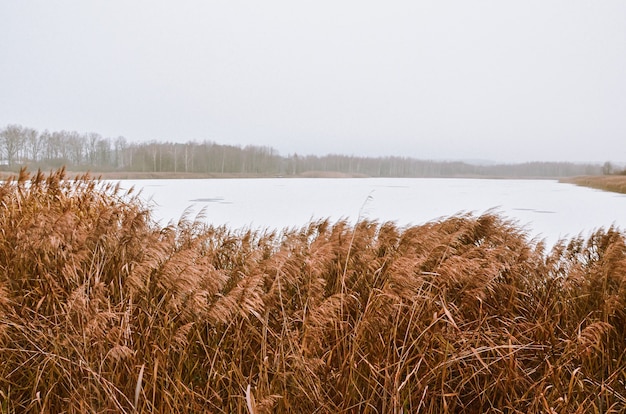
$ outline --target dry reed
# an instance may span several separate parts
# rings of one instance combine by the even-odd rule
[[[563,182],[574,184],[579,186],[583,186],[601,190],[619,193],[626,194],[626,175],[622,174],[621,175],[585,176],[573,177],[560,180]]]
[[[462,215],[408,228],[369,221],[357,223],[317,221],[298,229],[270,233],[212,227],[186,217],[164,229],[151,222],[149,212],[137,198],[82,176],[70,181],[61,170],[47,176],[23,172],[0,188],[0,413],[42,412],[173,412],[260,413],[271,412],[456,413],[465,412],[524,413],[623,412],[626,408],[626,247],[624,234],[614,228],[596,231],[589,239],[562,240],[548,253],[542,244],[529,239],[517,225],[491,213],[480,216]]]

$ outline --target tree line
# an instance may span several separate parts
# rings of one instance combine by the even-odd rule
[[[477,165],[458,161],[437,161],[395,156],[379,157],[364,157],[332,154],[323,156],[291,154],[283,157],[276,149],[266,146],[239,146],[219,144],[211,141],[189,141],[185,143],[151,141],[147,142],[130,142],[125,137],[108,138],[96,133],[80,133],[73,131],[40,131],[19,125],[8,125],[0,131],[0,168],[6,170],[16,170],[22,167],[44,170],[64,166],[71,170],[176,173],[230,174],[276,176],[295,176],[313,173],[336,173],[377,177],[445,177],[476,176],[527,177],[559,177],[579,175],[599,175],[605,172],[602,165],[561,162],[531,162],[519,164]]]

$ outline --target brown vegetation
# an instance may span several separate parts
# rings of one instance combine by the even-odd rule
[[[608,191],[626,194],[626,175],[605,175],[603,176],[586,176],[574,177],[566,179],[562,179],[561,182],[570,183],[582,186]]]
[[[161,228],[151,222],[149,213],[137,199],[84,177],[68,181],[62,170],[48,177],[23,173],[0,188],[0,413],[43,412],[197,412],[258,413],[267,412],[460,413],[497,412],[524,413],[623,412],[626,408],[626,236],[613,228],[598,231],[589,238],[561,242],[548,253],[539,242],[529,241],[520,227],[496,215],[459,216],[405,229],[389,223],[361,222],[355,226],[319,220],[301,228],[279,232],[258,232],[212,227],[183,218],[177,225]]]

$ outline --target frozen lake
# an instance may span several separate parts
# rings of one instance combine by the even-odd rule
[[[353,222],[360,218],[393,221],[400,225],[420,224],[461,212],[482,213],[493,208],[505,217],[516,220],[533,236],[539,236],[551,244],[560,238],[582,234],[587,235],[591,230],[616,224],[622,229],[626,224],[626,196],[545,180],[431,179],[379,178],[347,179],[318,179],[273,178],[267,179],[131,180],[121,180],[123,189],[132,186],[142,191],[142,197],[151,203],[154,218],[162,224],[178,220],[186,209],[190,208],[192,218],[204,208],[207,222],[218,225],[226,224],[234,228],[270,228],[299,227],[314,219],[329,218],[334,221],[345,217]]]

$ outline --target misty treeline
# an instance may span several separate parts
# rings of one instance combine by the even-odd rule
[[[184,173],[230,174],[274,176],[290,176],[314,173],[337,173],[378,177],[444,177],[467,176],[542,177],[559,177],[581,175],[599,175],[603,173],[602,165],[558,162],[533,162],[518,164],[478,165],[456,161],[435,161],[396,156],[376,157],[363,157],[343,155],[329,155],[321,156],[292,154],[285,156],[280,155],[277,150],[267,146],[244,146],[222,145],[210,141],[178,143],[153,141],[147,142],[130,142],[125,137],[108,138],[95,133],[80,133],[73,131],[40,131],[19,125],[8,125],[0,131],[0,169],[15,170],[25,166],[31,169],[52,169],[64,166],[71,170]]]

